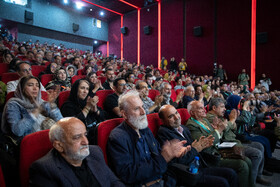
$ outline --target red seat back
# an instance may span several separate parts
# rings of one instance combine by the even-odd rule
[[[151,113],[153,114],[148,114],[147,117],[148,122],[148,126],[152,132],[155,137],[156,135],[160,125],[162,125],[162,121],[160,119],[158,115],[158,113]]]
[[[49,136],[48,134],[49,130],[42,130],[44,131],[39,131],[28,135],[24,137],[21,143],[20,148],[20,174],[21,186],[24,187],[28,187],[29,185],[29,168],[32,163],[42,157],[47,153],[49,152],[52,147],[52,145],[50,141],[49,140]]]
[[[68,90],[66,91],[60,92],[59,96],[58,97],[58,107],[61,108],[63,104],[68,98],[70,94],[70,91]]]
[[[46,86],[48,82],[49,82],[53,80],[53,74],[43,74],[41,77],[41,82],[43,86]]]
[[[99,76],[104,72],[102,71],[97,71],[96,74],[98,76]]]
[[[5,186],[5,181],[4,177],[1,166],[0,164],[0,187],[5,187],[6,185]]]
[[[36,77],[38,77],[41,72],[45,71],[46,67],[46,66],[37,65],[33,65],[32,68],[32,75]]]
[[[111,131],[120,124],[121,124],[124,119],[122,118],[114,118],[116,119],[112,119],[104,121],[99,124],[97,128],[98,133],[97,134],[97,142],[99,146],[102,150],[103,152],[104,158],[107,164],[107,159],[106,148],[108,139]]]
[[[7,73],[9,69],[9,64],[4,63],[0,63],[0,75],[1,77],[3,73]]]
[[[190,114],[189,114],[187,109],[185,108],[179,108],[181,109],[177,109],[177,110],[181,117],[181,124],[184,125],[185,125],[190,117]]]
[[[79,69],[77,72],[77,75],[83,75],[83,69]]]
[[[97,106],[103,109],[104,109],[103,105],[106,98],[109,94],[113,94],[114,92],[114,90],[100,90],[96,92],[96,96],[100,97],[99,98],[99,102],[98,100]]]
[[[177,96],[177,95],[175,91],[176,90],[171,89],[171,98],[175,103]]]
[[[102,84],[106,81],[106,77],[102,76],[97,78],[100,80],[101,84]]]
[[[2,83],[3,81],[6,85],[8,83],[6,82],[17,80],[20,78],[18,74],[16,73],[3,73],[2,76]]]
[[[71,84],[73,85],[75,81],[81,79],[85,78],[85,75],[76,75],[74,76],[73,76],[71,80]]]
[[[184,89],[177,89],[176,92],[177,96],[180,92],[184,91]]]
[[[149,93],[148,97],[152,99],[154,101],[156,96],[161,94],[160,93],[158,90],[151,89],[150,91],[149,89]]]

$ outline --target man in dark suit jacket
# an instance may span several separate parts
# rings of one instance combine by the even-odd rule
[[[186,146],[190,146],[191,148],[189,152],[183,156],[179,158],[175,158],[169,163],[179,163],[185,165],[189,165],[193,161],[196,156],[198,156],[202,159],[199,154],[199,152],[208,147],[212,146],[214,141],[212,136],[205,137],[203,136],[198,140],[193,141],[190,133],[186,126],[181,125],[181,119],[180,115],[177,111],[174,106],[170,105],[164,105],[159,112],[159,116],[163,122],[163,125],[160,126],[157,134],[157,138],[162,146],[167,140],[177,139],[181,141],[183,140],[187,140]],[[237,186],[237,176],[233,169],[227,168],[207,168],[207,166],[202,160],[199,171],[203,173],[202,179],[198,181],[198,186]]]
[[[124,186],[108,167],[106,164],[101,150],[98,146],[88,145],[87,132],[84,124],[77,118],[72,117],[70,118],[65,118],[59,121],[50,129],[49,136],[54,148],[46,155],[32,164],[29,171],[30,175],[30,186],[52,186],[67,187],[92,186],[96,187],[107,186]]]

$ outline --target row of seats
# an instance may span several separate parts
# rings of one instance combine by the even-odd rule
[[[28,171],[31,164],[36,160],[44,156],[52,147],[51,143],[49,140],[48,134],[49,130],[45,130],[33,133],[24,137],[21,143],[20,154],[20,170],[21,187],[27,187],[29,180],[29,175]],[[123,121],[123,118],[117,118],[102,122],[98,125],[97,130],[97,134],[98,144],[103,152],[105,160],[107,164],[106,146],[111,131],[118,125]],[[148,122],[148,126],[154,135],[156,136],[159,127],[162,123],[157,113],[147,115]],[[190,116],[187,109],[177,109],[181,116],[182,124],[186,123]]]

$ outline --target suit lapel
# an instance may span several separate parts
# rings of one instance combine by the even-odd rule
[[[99,164],[98,160],[94,159],[93,156],[89,156],[85,159],[87,160],[87,164],[90,169],[92,173],[95,177],[99,184],[102,186],[103,183],[104,185],[104,181],[105,181],[109,180],[105,178],[106,174],[101,172],[105,172],[104,171],[103,169],[98,167],[99,165],[100,167],[100,162]]]

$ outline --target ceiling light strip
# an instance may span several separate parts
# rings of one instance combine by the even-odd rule
[[[110,9],[99,5],[86,0],[80,0],[82,1],[93,5],[103,9],[106,10],[107,10],[114,13],[119,15],[122,16],[123,16],[123,14]]]
[[[252,5],[251,28],[251,87],[253,90],[255,86],[256,72],[256,6],[257,0],[252,0]]]

